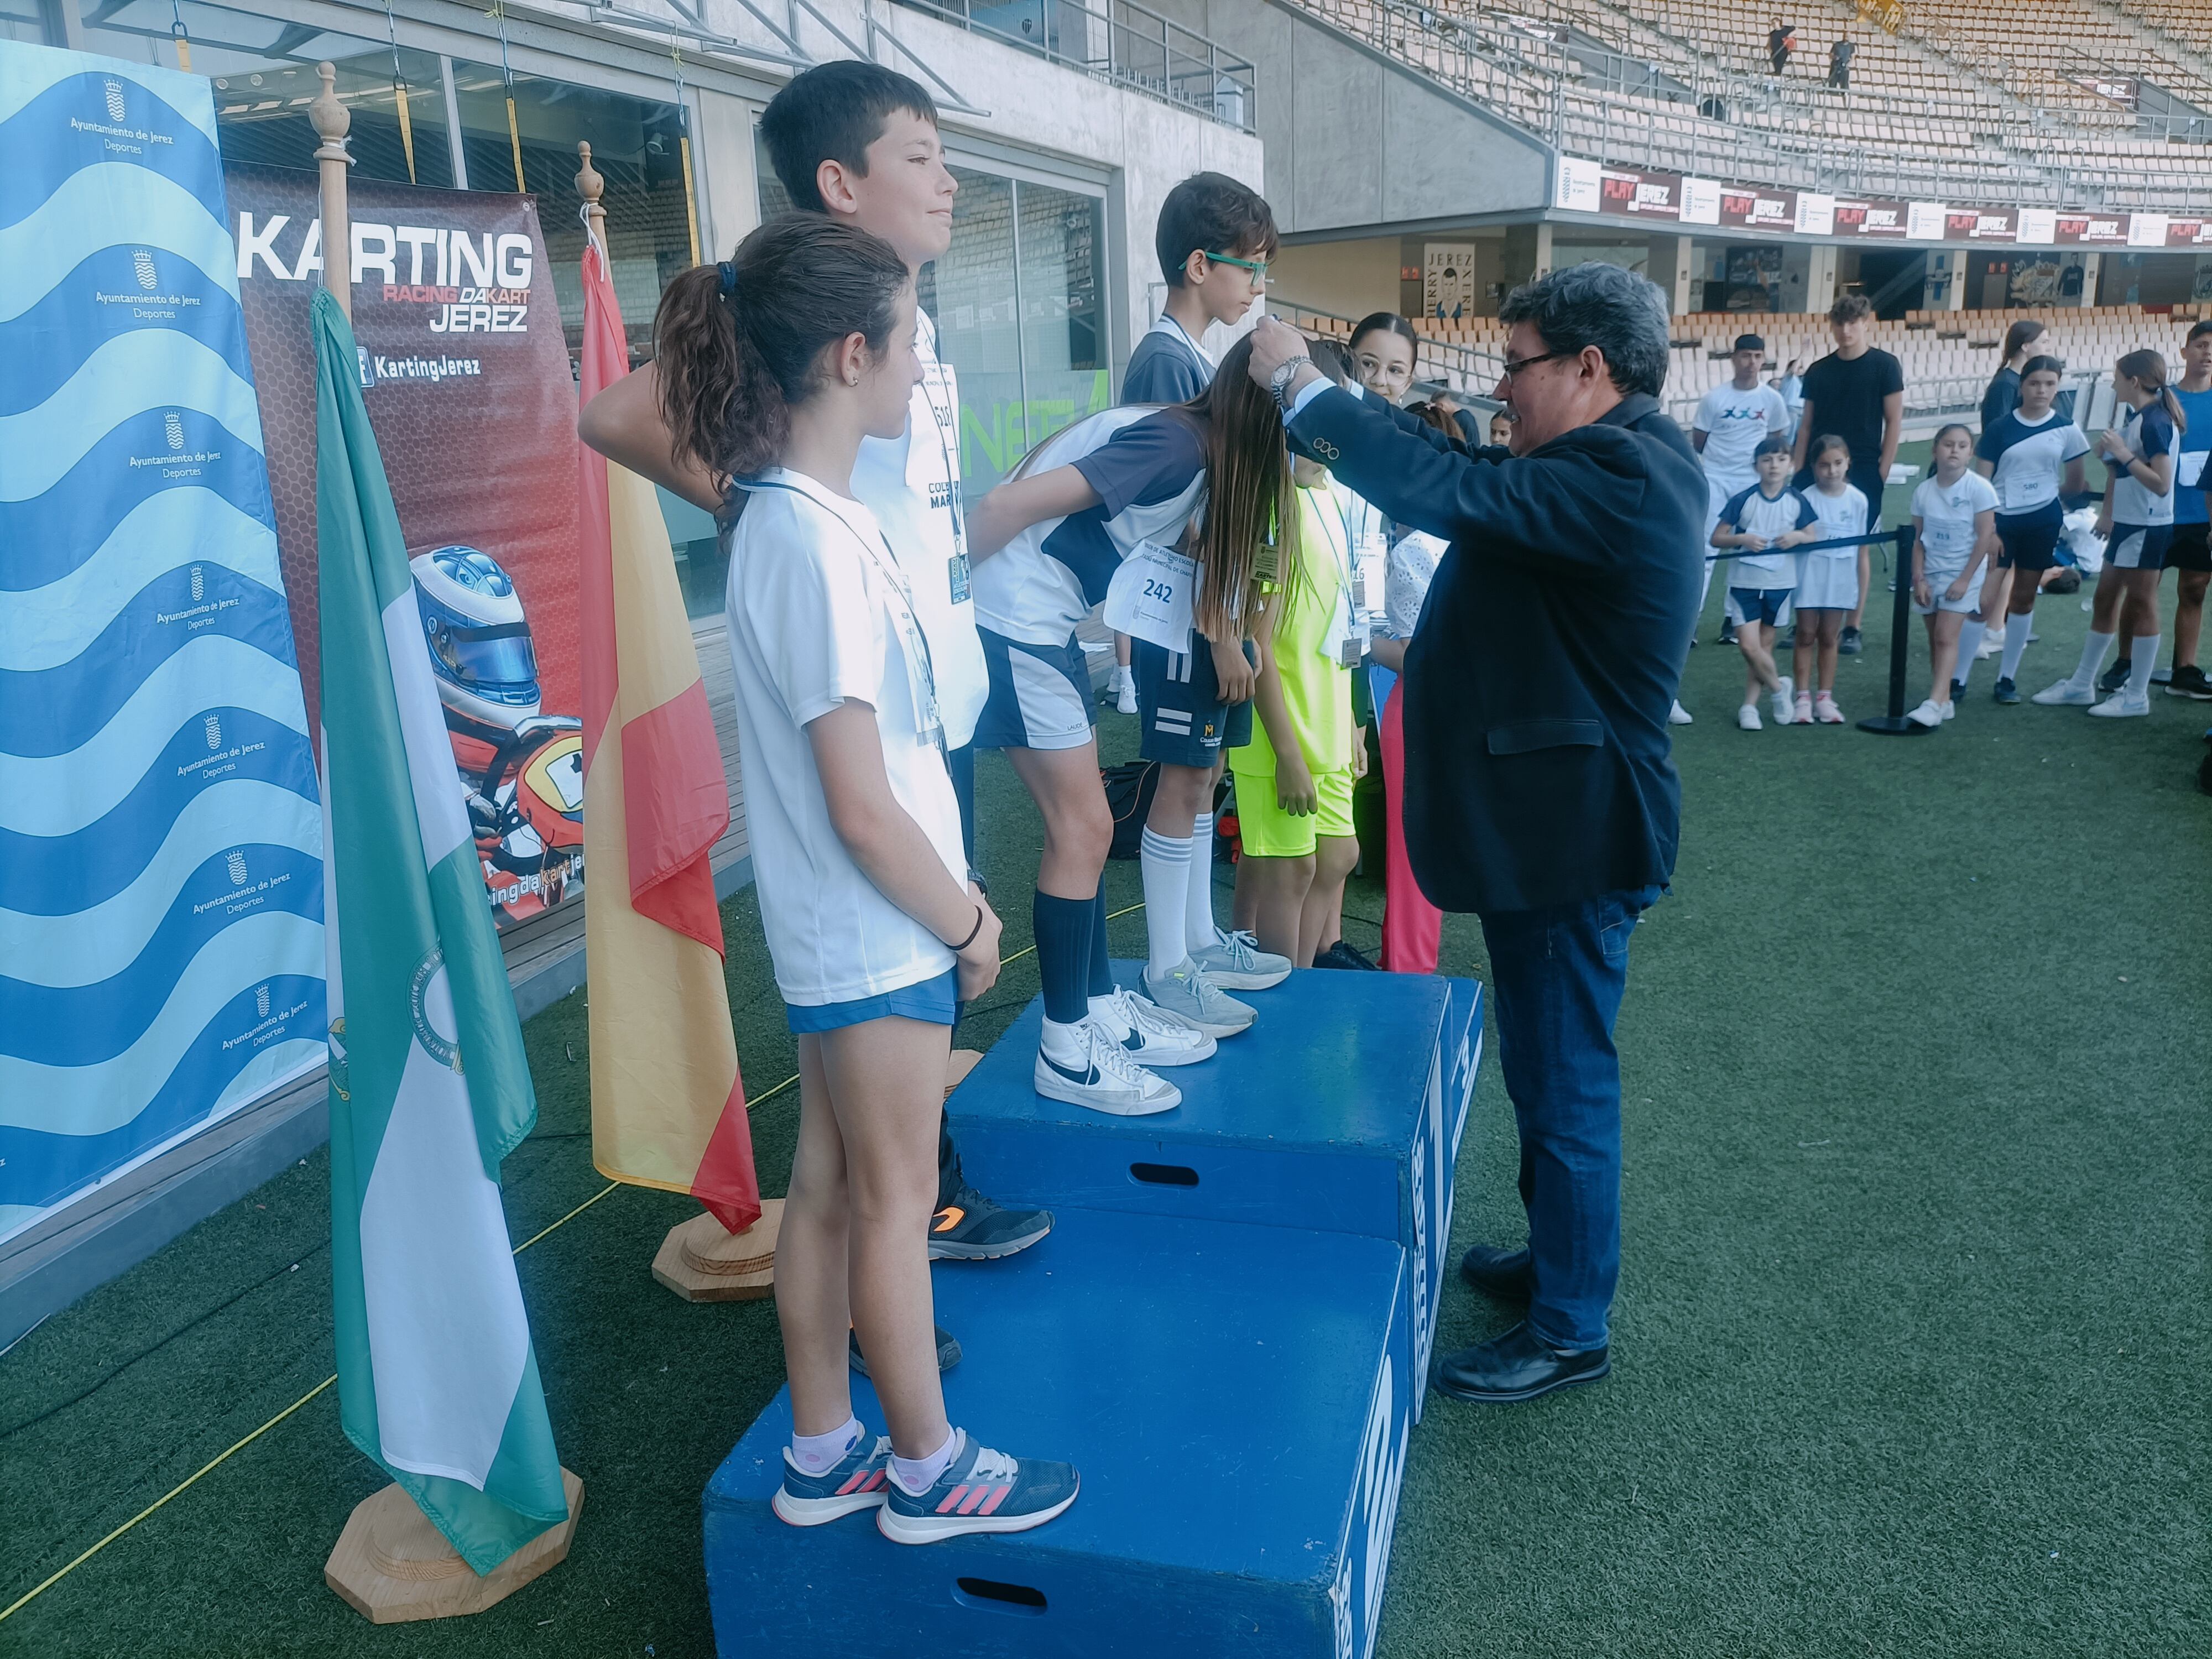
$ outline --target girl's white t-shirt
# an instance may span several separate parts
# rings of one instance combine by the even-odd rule
[[[1385,619],[1389,637],[1410,641],[1441,560],[1449,550],[1446,543],[1429,532],[1408,532],[1390,548],[1385,573]]]
[[[1813,510],[1817,521],[1816,540],[1823,542],[1847,537],[1863,537],[1866,531],[1869,505],[1863,491],[1847,483],[1841,493],[1832,496],[1816,486],[1800,492]],[[1856,545],[1808,553],[1801,556],[1812,558],[1838,557],[1856,560],[1858,549]]]
[[[966,867],[957,799],[936,738],[926,735],[919,702],[928,683],[925,653],[900,565],[868,509],[799,472],[776,468],[753,483],[744,510],[726,539],[730,560],[726,611],[744,770],[748,828],[763,921],[779,990],[787,1005],[813,1006],[867,997],[926,981],[954,967],[954,951],[885,897],[854,861],[833,827],[805,726],[851,699],[873,707],[890,793],[927,836],[950,875],[964,884]]]
[[[1968,564],[1976,541],[1975,518],[1980,511],[1995,511],[1999,501],[1994,486],[1978,472],[1969,470],[1953,483],[1946,486],[1932,475],[1916,488],[1911,510],[1920,520],[1925,571],[1945,570],[1954,575]]]

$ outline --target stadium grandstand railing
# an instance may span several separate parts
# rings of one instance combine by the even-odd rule
[[[1053,0],[1049,5],[1012,6],[994,0],[899,0],[899,3],[1114,84],[1204,112],[1246,131],[1255,131],[1257,84],[1253,64],[1225,52],[1212,40],[1130,0]]]
[[[1449,0],[1286,0],[1288,3],[1575,156],[1710,179],[1849,194],[2184,212],[2212,208],[2212,67],[2173,39],[2100,0],[1966,0],[1941,12],[1889,8],[1897,32],[1832,0],[1815,15],[1856,45],[1847,91],[1826,86],[1827,30],[1798,24],[1801,49],[1787,74],[1776,76],[1764,57],[1772,0],[1638,0],[1633,12],[1608,0],[1513,0],[1504,8]]]
[[[1414,319],[1413,323],[1419,337],[1415,366],[1416,382],[1424,390],[1446,390],[1461,398],[1493,404],[1492,395],[1503,372],[1503,331],[1487,343],[1477,343],[1472,336],[1461,332],[1462,325]],[[1346,345],[1357,319],[1270,296],[1267,311],[1310,335],[1330,338]]]

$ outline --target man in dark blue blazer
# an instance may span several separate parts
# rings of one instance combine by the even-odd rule
[[[1498,395],[1514,422],[1510,447],[1468,449],[1377,400],[1333,388],[1305,359],[1303,337],[1271,319],[1256,331],[1251,369],[1283,402],[1292,438],[1393,520],[1449,541],[1407,653],[1405,836],[1415,878],[1433,903],[1480,917],[1491,960],[1501,1066],[1516,1115],[1529,1244],[1520,1251],[1475,1246],[1462,1271],[1480,1290],[1528,1306],[1527,1320],[1501,1337],[1441,1359],[1434,1385],[1466,1400],[1513,1401],[1603,1376],[1609,1370],[1607,1317],[1620,1267],[1620,1077],[1612,1033],[1625,985],[1630,933],[1673,873],[1680,805],[1668,724],[1698,608],[1706,483],[1692,446],[1657,402],[1668,365],[1668,311],[1656,286],[1616,266],[1574,266],[1515,290],[1500,313],[1511,331]]]

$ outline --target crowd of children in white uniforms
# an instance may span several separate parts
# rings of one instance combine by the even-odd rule
[[[2017,372],[2018,401],[1977,434],[1964,423],[1945,424],[1933,438],[1929,473],[1911,495],[1911,604],[1926,627],[1930,659],[1930,691],[1905,718],[1930,730],[1953,720],[1987,635],[2002,637],[1995,702],[2021,702],[2014,680],[2033,635],[2033,610],[2040,585],[2059,563],[2066,501],[2083,495],[2091,442],[2055,405],[2063,364],[2045,355],[2027,359]],[[1863,600],[1855,557],[1878,521],[1862,491],[1847,482],[1853,458],[1840,437],[1815,434],[1806,453],[1814,486],[1790,488],[1790,441],[1776,434],[1758,439],[1753,459],[1758,479],[1717,507],[1711,547],[1731,559],[1728,612],[1747,669],[1738,726],[1759,731],[1762,693],[1779,725],[1844,724],[1834,695],[1837,638],[1843,618]],[[2184,398],[2212,368],[2212,324],[2200,324],[2191,334],[2187,391],[2178,396],[2158,352],[2131,351],[2114,366],[2117,421],[2093,447],[2108,477],[2094,534],[2107,549],[2081,658],[2074,672],[2034,696],[2037,704],[2079,706],[2104,719],[2144,715],[2160,644],[2158,580],[2174,547],[2187,623],[2177,630],[2173,694],[2197,697],[2204,679],[2192,660],[2204,586],[2190,538],[2175,543],[2178,499],[2203,493],[2184,461],[2189,422]],[[1777,626],[1796,613],[1795,675],[1783,675],[1772,656]],[[2104,656],[2124,629],[2124,666],[2100,681]],[[2185,525],[2203,507],[2193,500],[2178,515]]]

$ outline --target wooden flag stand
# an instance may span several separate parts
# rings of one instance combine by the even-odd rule
[[[325,1565],[325,1583],[375,1625],[465,1615],[491,1607],[566,1559],[580,1515],[585,1489],[579,1477],[563,1467],[561,1475],[568,1516],[517,1550],[488,1575],[477,1576],[401,1486],[389,1484],[356,1506]],[[325,237],[324,285],[350,321],[350,240],[347,193],[349,112],[334,91],[335,65],[326,61],[317,66],[322,88],[308,112],[320,143],[313,153],[320,175],[320,217]]]
[[[669,1231],[653,1262],[653,1276],[665,1287],[690,1302],[718,1302],[763,1299],[773,1294],[775,1249],[782,1214],[783,1200],[765,1200],[760,1221],[742,1234],[732,1235],[710,1214],[703,1212]],[[949,1058],[945,1092],[948,1097],[982,1057],[977,1050],[955,1049]]]
[[[346,1602],[376,1625],[465,1615],[484,1611],[565,1559],[580,1511],[584,1488],[580,1480],[564,1467],[561,1474],[569,1516],[516,1551],[488,1575],[478,1577],[398,1485],[388,1485],[356,1506],[325,1565],[325,1583]]]

